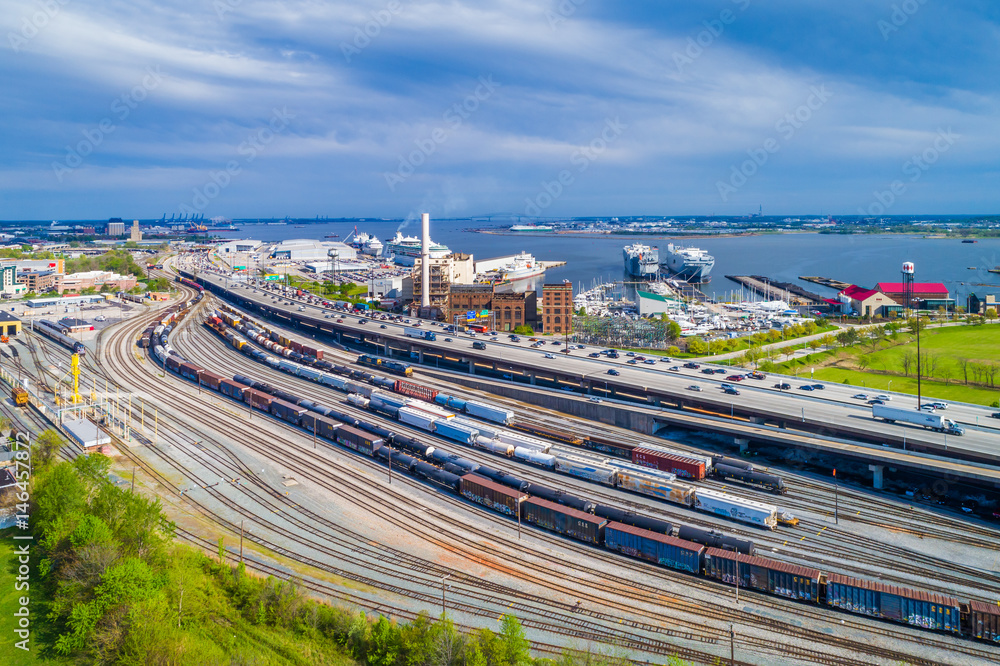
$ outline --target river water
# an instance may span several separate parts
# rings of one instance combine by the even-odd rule
[[[833,297],[837,291],[797,279],[801,276],[822,276],[873,288],[877,282],[899,282],[902,262],[911,260],[916,266],[916,282],[943,282],[960,306],[972,290],[980,296],[1000,292],[1000,276],[986,271],[1000,264],[1000,239],[982,239],[969,245],[956,239],[893,235],[832,235],[805,233],[728,237],[714,237],[678,240],[665,237],[632,238],[570,237],[559,235],[506,235],[472,232],[469,228],[488,228],[490,223],[468,220],[431,220],[432,241],[449,246],[454,251],[472,254],[479,259],[511,255],[523,250],[543,261],[566,261],[566,265],[549,270],[544,277],[531,282],[529,288],[548,282],[572,281],[575,290],[588,289],[599,281],[607,282],[623,280],[622,247],[635,241],[662,247],[671,242],[697,246],[708,251],[716,260],[711,282],[702,288],[708,294],[721,298],[740,288],[724,275],[763,275],[775,281],[792,282],[824,297]],[[225,235],[234,238],[252,238],[264,241],[298,238],[326,239],[328,234],[339,234],[338,241],[348,236],[357,224],[358,231],[376,235],[383,243],[391,239],[401,222],[373,220],[361,222],[310,223],[300,228],[289,225],[241,225],[241,231]],[[419,236],[419,219],[403,227],[403,234]]]

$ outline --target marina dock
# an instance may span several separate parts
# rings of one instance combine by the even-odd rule
[[[783,300],[792,305],[803,305],[807,306],[823,304],[824,302],[822,297],[806,290],[795,284],[771,280],[764,276],[735,276],[727,275],[726,278],[752,290],[769,300]]]
[[[852,283],[842,281],[830,278],[814,276],[799,276],[799,279],[835,289],[839,291],[851,286]]]

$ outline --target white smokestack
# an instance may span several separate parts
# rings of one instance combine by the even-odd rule
[[[421,250],[422,270],[421,274],[422,292],[421,306],[426,308],[430,306],[430,272],[429,268],[430,252],[429,217],[429,213],[423,213],[421,220]]]

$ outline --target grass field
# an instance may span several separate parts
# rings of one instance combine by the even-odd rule
[[[35,666],[70,663],[68,660],[43,658],[39,656],[39,633],[44,623],[45,609],[40,591],[33,590],[21,591],[15,589],[17,572],[19,565],[15,552],[16,544],[12,537],[15,533],[14,529],[0,530],[0,563],[3,583],[0,587],[0,627],[4,636],[5,645],[0,654],[6,654],[2,661],[5,666]],[[20,609],[19,597],[26,596],[33,601],[29,606],[32,635],[28,645],[30,649],[26,651],[14,647],[14,643],[21,640],[13,632],[17,622],[14,613]],[[36,572],[38,565],[38,561],[32,561],[29,566]],[[37,578],[28,581],[32,588],[37,587]]]
[[[1000,397],[1000,389],[964,383],[962,359],[969,360],[969,380],[975,381],[973,366],[992,367],[1000,385],[1000,324],[977,326],[952,326],[926,330],[921,333],[921,355],[929,355],[930,361],[921,367],[921,392],[923,396],[992,406]],[[815,368],[814,378],[844,383],[869,389],[888,390],[891,380],[891,390],[916,394],[916,369],[912,364],[908,375],[904,375],[903,356],[908,353],[916,354],[916,340],[910,335],[902,335],[896,342],[872,352],[866,344],[847,349],[835,349],[814,354],[808,359],[799,359],[775,365],[774,371],[789,374],[807,374],[810,368]],[[868,367],[862,371],[859,360],[863,356],[867,357]]]

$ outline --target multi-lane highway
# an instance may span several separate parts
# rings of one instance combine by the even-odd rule
[[[422,320],[421,329],[435,331],[436,341],[405,336],[403,328],[412,328],[416,321],[374,318],[313,305],[277,292],[234,282],[217,273],[201,272],[198,277],[220,287],[229,287],[239,298],[257,303],[291,318],[308,318],[319,321],[323,328],[382,344],[388,342],[393,349],[409,348],[453,360],[487,363],[500,369],[529,369],[540,377],[564,377],[566,386],[583,386],[596,395],[606,395],[615,388],[640,394],[655,392],[687,404],[700,404],[720,412],[757,413],[770,420],[779,419],[789,428],[822,424],[846,436],[882,437],[896,444],[902,438],[911,446],[949,456],[969,456],[1000,461],[1000,420],[991,418],[992,409],[970,405],[951,405],[941,413],[964,426],[966,435],[959,437],[904,424],[892,424],[873,419],[870,405],[855,396],[863,392],[873,398],[876,393],[855,387],[784,376],[770,376],[764,380],[746,379],[738,382],[726,379],[732,374],[746,371],[702,364],[696,369],[686,368],[676,359],[646,362],[621,354],[617,359],[598,354],[602,348],[573,345],[567,354],[565,340],[542,336],[543,346],[522,335],[517,343],[504,334],[489,336],[445,332],[444,324]],[[889,405],[916,407],[916,397],[891,392]],[[722,384],[731,384],[739,394],[724,393]],[[801,389],[802,385],[816,385],[824,388],[810,391]],[[704,374],[706,368],[721,369],[722,373]],[[485,349],[473,349],[473,342],[484,342]],[[792,388],[783,391],[774,385],[788,383]]]

